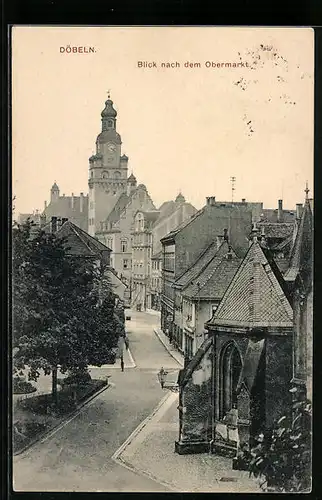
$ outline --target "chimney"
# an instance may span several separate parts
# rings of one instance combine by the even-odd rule
[[[241,203],[246,203],[246,199],[244,198],[243,197],[241,201],[243,202]]]
[[[257,242],[258,240],[258,229],[256,221],[255,223],[254,221],[250,237],[250,244],[251,246],[252,242]]]
[[[71,198],[71,208],[74,209],[74,193],[72,193]]]
[[[263,248],[267,248],[267,244],[265,234],[265,230],[264,226],[262,226],[260,238],[260,244]]]
[[[230,245],[229,246],[228,251],[226,256],[227,260],[232,260],[232,249]]]
[[[224,235],[223,233],[223,239],[224,241],[228,241],[229,237],[228,239],[228,229],[224,229],[223,231]]]
[[[212,197],[206,197],[206,204],[210,206],[213,205],[215,205],[216,199],[216,197],[214,196],[210,196]]]
[[[52,233],[56,233],[57,231],[57,217],[51,217],[51,231]]]
[[[296,219],[300,219],[302,215],[303,205],[301,203],[297,203],[296,206]]]
[[[62,218],[61,223],[62,227],[64,223],[68,221],[68,218]]]
[[[283,220],[283,200],[278,200],[278,209],[277,220],[278,222],[282,222]]]
[[[43,213],[40,217],[40,227],[43,227],[46,223],[46,215],[44,214]]]
[[[83,197],[84,193],[82,191],[80,194],[80,212],[83,212]]]

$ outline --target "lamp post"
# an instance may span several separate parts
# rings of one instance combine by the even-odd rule
[[[168,376],[168,371],[164,370],[164,369],[162,366],[160,370],[158,373],[158,379],[162,389],[168,389],[172,391],[173,392],[178,392],[179,390],[179,384],[177,383],[170,382],[166,384],[167,374]]]

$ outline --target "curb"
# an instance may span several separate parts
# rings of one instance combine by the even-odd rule
[[[60,428],[58,427],[63,427],[80,413],[81,409],[89,403],[101,393],[113,385],[107,382],[107,385],[103,387],[99,390],[90,396],[89,398],[79,405],[75,411],[66,416],[66,418],[59,423],[53,427],[49,429],[31,442],[22,449],[15,453],[13,453],[13,458],[21,455],[25,452],[30,450],[34,445],[38,443],[42,443],[46,440]]]
[[[127,350],[129,358],[130,358],[130,362],[132,363],[132,366],[128,368],[136,368],[137,366],[135,362],[131,352],[129,348]]]
[[[168,346],[167,346],[158,332],[159,331],[155,328],[154,327],[154,332],[158,338],[159,340],[163,345],[173,359],[175,359],[183,368],[184,364],[183,363],[177,355],[170,350]]]
[[[132,444],[135,439],[146,426],[146,425],[150,423],[153,418],[158,412],[168,401],[173,395],[173,393],[169,391],[161,400],[158,404],[154,409],[151,414],[142,421],[118,449],[114,453],[111,458],[114,462],[126,468],[131,471],[144,476],[152,480],[158,484],[167,488],[168,490],[176,492],[180,492],[180,490],[175,489],[173,485],[158,479],[157,477],[150,473],[142,469],[138,468],[134,466],[128,462],[121,456],[127,447]]]
[[[132,442],[135,438],[152,419],[155,415],[173,394],[169,391],[161,400],[158,404],[154,409],[151,414],[146,417],[134,430],[128,437],[124,442],[114,453],[111,458],[112,460],[116,461],[123,452]]]
[[[133,466],[120,457],[115,462],[129,470],[156,482],[159,485],[163,486],[169,490],[175,492],[181,492],[182,494],[182,491],[174,488],[174,486],[170,484],[158,479],[157,477],[150,473],[146,471]]]

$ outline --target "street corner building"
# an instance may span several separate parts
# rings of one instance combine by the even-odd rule
[[[270,250],[264,234],[255,222],[250,238],[249,248],[234,272],[219,304],[213,311],[212,317],[204,325],[206,330],[203,342],[181,372],[179,378],[179,438],[174,445],[178,454],[209,452],[235,457],[238,447],[245,445],[251,447],[257,434],[269,428],[282,416],[291,412],[294,397],[312,398],[312,336],[313,284],[313,225],[312,202],[307,196],[304,206],[297,214],[296,231],[289,254],[287,269],[282,273],[275,260],[276,252]],[[294,386],[299,387],[301,392],[289,390]]]

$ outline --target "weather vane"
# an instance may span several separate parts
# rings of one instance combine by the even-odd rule
[[[108,94],[108,99],[110,99],[110,90],[109,88],[107,92]]]

